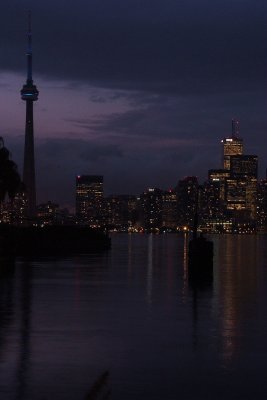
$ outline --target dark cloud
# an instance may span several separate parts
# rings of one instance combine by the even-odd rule
[[[267,105],[265,95],[256,91],[236,92],[229,95],[225,93],[207,95],[202,98],[196,95],[188,97],[159,95],[154,99],[141,92],[134,95],[134,108],[124,111],[106,114],[101,114],[82,119],[68,119],[76,127],[81,127],[90,134],[100,138],[106,135],[118,136],[122,140],[128,140],[132,137],[140,137],[145,141],[146,137],[155,138],[175,138],[181,141],[192,139],[200,143],[204,140],[215,141],[231,133],[231,118],[241,119],[241,133],[244,138],[250,138],[250,132],[252,128],[258,130],[263,126],[265,119],[258,120],[259,115],[263,116]],[[131,105],[133,105],[131,96],[129,96]]]
[[[31,1],[21,3],[17,0],[2,7],[2,31],[6,40],[1,43],[1,53],[5,55],[1,68],[23,69],[24,40],[26,4],[32,9],[33,17],[35,66],[37,71],[45,76],[76,80],[83,80],[103,87],[122,88],[129,90],[144,90],[160,93],[197,93],[223,91],[232,91],[234,86],[244,90],[247,86],[258,87],[260,80],[266,82],[266,50],[267,28],[265,20],[267,5],[263,0],[254,1],[250,0],[199,1],[195,0],[179,1],[169,0],[168,2],[144,0],[140,1],[106,1],[46,1],[41,4]]]
[[[108,145],[100,144],[79,139],[69,139],[65,138],[64,140],[60,139],[53,139],[37,141],[36,151],[38,158],[47,159],[58,159],[58,164],[62,162],[61,160],[69,160],[74,158],[82,160],[87,161],[91,160],[96,161],[102,160],[106,158],[118,157],[122,157],[124,155],[118,146],[112,145]]]

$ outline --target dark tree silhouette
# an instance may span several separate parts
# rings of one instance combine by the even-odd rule
[[[10,199],[13,199],[16,194],[20,189],[22,184],[21,181],[20,176],[17,170],[17,165],[13,161],[9,159],[10,153],[4,145],[4,141],[2,137],[0,137],[0,202],[4,201],[7,194]]]

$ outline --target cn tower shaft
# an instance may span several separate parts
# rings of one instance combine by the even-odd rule
[[[24,159],[23,176],[23,180],[28,203],[27,211],[27,217],[32,218],[36,215],[36,196],[35,173],[34,144],[34,134],[33,111],[33,102],[38,100],[38,95],[39,93],[36,87],[33,83],[32,76],[32,60],[31,37],[31,22],[29,17],[28,45],[27,58],[27,78],[26,83],[23,87],[21,91],[21,96],[22,100],[26,101],[26,113],[25,136]]]
[[[28,205],[28,217],[34,217],[36,210],[36,196],[35,173],[34,145],[33,113],[33,101],[27,99],[26,104],[26,112],[25,135],[24,157],[23,176],[23,182],[24,182],[27,195]]]

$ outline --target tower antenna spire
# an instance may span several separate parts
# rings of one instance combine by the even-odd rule
[[[28,39],[27,58],[27,81],[28,83],[32,83],[33,82],[32,77],[32,37],[31,18],[31,12],[29,9],[28,16]]]
[[[232,120],[232,138],[237,138],[239,135],[239,120],[235,119],[234,117]]]

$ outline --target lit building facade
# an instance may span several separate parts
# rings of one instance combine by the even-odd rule
[[[167,190],[169,191],[164,191],[162,194],[162,228],[164,228],[174,230],[177,228],[178,217],[177,202],[177,195],[176,191],[172,190]]]
[[[200,213],[202,226],[206,229],[215,232],[249,232],[254,231],[257,219],[258,208],[257,197],[258,159],[256,155],[243,155],[243,140],[238,137],[239,133],[239,122],[233,119],[232,124],[232,136],[222,140],[223,146],[223,168],[209,170],[208,179],[201,188],[200,195]]]
[[[130,195],[111,195],[105,198],[105,207],[106,223],[108,228],[113,230],[126,231],[132,230],[136,223],[138,215],[137,211],[138,209],[137,197]]]
[[[223,146],[223,168],[226,170],[230,170],[230,160],[231,156],[236,155],[242,155],[243,153],[243,141],[239,136],[239,121],[233,119],[232,122],[232,133],[231,137],[227,137],[222,140]]]
[[[150,188],[143,192],[140,196],[140,214],[141,224],[145,231],[150,232],[159,231],[162,225],[162,190],[155,188]]]
[[[6,201],[0,204],[0,223],[5,223],[18,226],[21,225],[25,225],[28,218],[28,199],[24,191],[19,191],[12,200]]]
[[[178,226],[181,227],[186,226],[192,230],[194,223],[194,217],[197,209],[198,201],[198,188],[199,186],[197,177],[193,176],[189,176],[179,181],[177,185],[175,190],[177,195],[177,212]]]
[[[219,196],[222,207],[225,203],[226,189],[226,180],[231,177],[230,176],[230,170],[222,169],[213,169],[208,171],[208,180],[210,184],[217,188],[219,188]]]
[[[76,177],[76,215],[78,223],[88,225],[92,227],[99,227],[103,225],[104,212],[103,209],[103,175],[80,175]]]
[[[267,227],[267,179],[265,179],[259,181],[257,187],[257,228],[261,231],[265,231],[266,233]]]
[[[242,155],[243,153],[243,141],[241,138],[233,137],[231,138],[225,138],[222,140],[223,146],[223,168],[226,170],[230,170],[230,162],[231,156],[238,155]]]
[[[233,216],[240,220],[244,220],[248,222],[252,222],[256,220],[257,212],[257,188],[258,166],[258,157],[254,155],[234,155],[230,157],[230,177],[227,181],[227,209],[232,211]]]
[[[209,181],[200,186],[199,191],[199,216],[203,219],[218,218],[223,215],[224,209],[224,203],[222,200],[220,195],[221,191],[221,182],[216,180],[212,181]]]
[[[223,146],[223,169],[229,172],[229,176],[225,176],[224,185],[221,185],[221,198],[224,197],[227,215],[237,221],[244,223],[254,223],[257,215],[257,187],[258,165],[258,157],[254,155],[243,155],[243,141],[239,136],[239,121],[233,119],[232,124],[232,136],[222,140]]]
[[[255,155],[235,155],[230,157],[230,169],[231,177],[234,178],[253,179],[257,179],[258,175],[258,157]]]
[[[37,216],[40,224],[43,225],[53,225],[57,223],[58,212],[59,210],[59,205],[54,203],[50,201],[46,202],[48,203],[44,203],[37,206]]]

